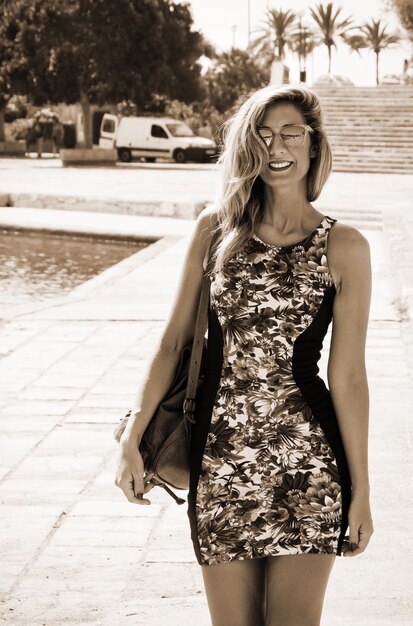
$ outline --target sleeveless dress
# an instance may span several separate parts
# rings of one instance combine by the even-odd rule
[[[326,215],[311,235],[299,243],[283,246],[266,245],[255,233],[241,251],[226,262],[222,273],[212,273],[208,325],[208,345],[205,357],[204,379],[198,393],[191,442],[191,460],[188,514],[194,551],[199,565],[209,565],[258,557],[310,553],[335,553],[340,556],[347,526],[351,492],[350,474],[337,419],[329,390],[319,375],[318,362],[325,334],[331,321],[335,287],[327,262],[327,243],[329,231],[336,220]]]

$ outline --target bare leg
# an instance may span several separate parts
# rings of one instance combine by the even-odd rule
[[[211,618],[211,626],[263,626],[264,620],[266,558],[254,558],[201,567]]]
[[[309,553],[311,554],[281,555],[267,558],[267,580],[266,617],[265,626],[319,626],[327,584],[337,554],[323,554]]]

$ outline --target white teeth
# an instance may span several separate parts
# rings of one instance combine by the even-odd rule
[[[290,165],[292,164],[290,162],[286,162],[280,163],[271,162],[270,164],[269,162],[269,167],[276,169],[280,169]]]

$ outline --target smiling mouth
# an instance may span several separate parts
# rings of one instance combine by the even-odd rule
[[[286,162],[270,162],[268,166],[270,170],[277,171],[284,171],[288,169],[292,166],[293,162],[284,161]]]

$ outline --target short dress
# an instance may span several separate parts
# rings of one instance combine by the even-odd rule
[[[326,215],[311,235],[299,243],[283,246],[266,245],[255,233],[243,248],[226,262],[222,271],[212,273],[208,325],[208,337],[203,381],[198,393],[191,442],[190,486],[188,496],[188,514],[195,556],[201,566],[259,557],[311,553],[335,553],[340,556],[348,522],[348,513],[351,497],[351,480],[337,418],[329,390],[320,375],[318,365],[324,338],[331,320],[336,289],[327,263],[327,244],[329,231],[336,220]]]

